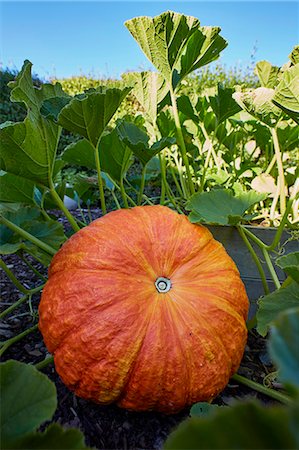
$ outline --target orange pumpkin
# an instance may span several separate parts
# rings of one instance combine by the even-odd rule
[[[66,385],[79,396],[103,404],[115,402],[121,407],[137,410],[156,410],[167,413],[173,413],[198,401],[210,401],[221,391],[239,366],[243,353],[247,335],[245,322],[248,310],[248,299],[237,268],[220,243],[216,242],[207,228],[189,223],[188,218],[162,206],[143,206],[127,210],[114,211],[95,221],[71,237],[53,258],[39,308],[39,326],[48,349],[53,354],[56,370]]]

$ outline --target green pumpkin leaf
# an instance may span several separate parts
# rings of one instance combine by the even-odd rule
[[[101,139],[99,145],[100,164],[103,172],[105,172],[112,177],[115,181],[119,182],[128,169],[131,163],[131,151],[121,140],[116,129],[115,129],[110,133],[105,134]],[[83,139],[66,147],[62,157],[66,162],[96,170],[96,165],[95,160],[94,149],[90,142],[85,139]]]
[[[61,94],[62,90],[59,84],[55,85],[44,85],[40,88],[33,87],[31,72],[32,65],[29,61],[25,61],[23,67],[15,81],[10,84],[13,89],[11,95],[12,101],[24,102],[28,109],[27,116],[23,122],[14,123],[8,122],[4,123],[0,128],[1,149],[0,164],[0,169],[12,174],[26,178],[50,188],[60,131],[59,127],[55,124],[42,117],[39,112],[42,102],[48,98]]]
[[[283,74],[280,82],[276,88],[275,93],[273,97],[273,103],[279,107],[298,123],[299,123],[299,64],[297,64],[289,68]]]
[[[132,150],[120,139],[118,131],[118,126],[110,133],[108,133],[102,137],[99,145],[101,169],[109,175],[113,179],[117,182],[120,183],[121,180],[126,173],[133,161]]]
[[[64,108],[62,108],[57,118],[57,123],[67,130],[80,135],[87,139],[96,148],[105,129],[123,100],[131,89],[131,86],[123,89],[112,88],[108,88],[104,90],[90,92],[78,97],[73,98]]]
[[[32,366],[16,361],[10,360],[0,365],[1,375],[1,426],[0,424],[2,448],[15,448],[14,444],[18,439],[35,430],[45,421],[51,419],[57,406],[56,392],[55,385],[45,375],[41,373]]]
[[[299,45],[297,45],[297,47],[296,45],[289,56],[289,58],[294,65],[299,64]]]
[[[124,144],[130,148],[134,154],[144,166],[157,154],[163,149],[175,143],[175,138],[169,137],[163,138],[156,142],[151,146],[148,145],[149,137],[146,133],[133,123],[125,121],[121,121],[118,126],[117,129],[119,135]]]
[[[241,193],[235,196],[232,191],[228,189],[214,189],[212,191],[194,194],[189,200],[186,205],[186,209],[192,211],[189,215],[189,220],[193,223],[201,222],[215,224],[224,225],[231,224],[235,225],[243,219],[246,211],[257,202],[266,198],[266,195],[251,191],[247,193]]]
[[[34,183],[24,178],[11,174],[0,171],[0,202],[11,202],[27,204],[32,205],[36,205],[34,198]]]
[[[33,433],[27,437],[18,442],[14,448],[17,450],[74,450],[89,450],[86,446],[84,441],[84,437],[82,433],[79,429],[63,429],[60,425],[56,424],[52,424],[42,433]]]
[[[19,205],[16,211],[11,211],[7,210],[2,212],[5,218],[50,246],[58,250],[62,244],[66,239],[62,224],[53,220],[45,220],[38,208],[30,207],[23,207]],[[0,247],[5,252],[15,251],[17,245],[38,259],[46,265],[50,264],[51,257],[29,241],[21,237],[18,233],[14,232],[5,226],[0,224]]]
[[[261,86],[274,89],[278,82],[278,76],[280,71],[279,67],[275,66],[272,66],[270,62],[266,61],[259,61],[256,65],[255,69],[255,73],[258,75],[261,85]]]
[[[211,106],[217,118],[218,124],[237,113],[242,109],[238,104],[233,97],[234,89],[228,88],[224,88],[219,82],[218,87],[218,91],[217,95],[209,98]]]
[[[178,110],[186,116],[187,118],[192,120],[197,123],[199,121],[199,117],[194,109],[189,97],[185,95],[183,95],[177,98],[177,102]]]
[[[238,91],[233,94],[233,97],[240,106],[243,109],[259,120],[267,125],[272,127],[276,125],[281,117],[282,113],[280,108],[273,103],[275,93],[274,89],[264,87],[260,87],[256,89],[248,89],[243,92]]]
[[[159,103],[164,99],[168,92],[168,88],[167,87],[164,79],[160,73],[154,72],[146,71],[148,72],[129,72],[124,74],[123,77],[124,80],[129,83],[134,83],[134,86],[132,92],[144,110],[144,114],[148,117],[150,121],[154,124],[156,120],[158,107]]]
[[[295,282],[293,282],[286,287],[282,287],[274,292],[267,295],[259,299],[258,303],[257,322],[257,332],[263,336],[267,334],[269,327],[272,323],[278,316],[282,312],[288,309],[292,308],[299,307],[299,295],[298,284]]]
[[[286,449],[294,449],[298,448],[296,444],[296,436],[293,430],[293,423],[298,417],[298,411],[294,408],[289,410],[283,407],[278,407],[264,408],[254,401],[244,403],[235,403],[231,408],[217,408],[206,416],[200,417],[193,417],[184,422],[170,435],[165,444],[164,449],[174,450],[209,449]]]
[[[72,99],[72,97],[68,95],[64,95],[66,96],[56,97],[50,98],[44,101],[40,110],[40,113],[46,118],[51,119],[55,121],[57,121],[60,112]]]
[[[145,16],[133,18],[124,23],[145,54],[150,61],[162,75],[168,84],[175,89],[186,75],[199,68],[218,58],[220,53],[227,45],[226,41],[219,35],[220,27],[200,27],[200,21],[194,17],[181,14],[170,11],[167,11],[153,18]]]
[[[281,257],[276,260],[276,265],[282,269],[298,283],[299,283],[299,252],[294,252],[287,255]]]
[[[90,142],[86,139],[82,139],[67,146],[61,156],[64,161],[70,164],[86,167],[87,168],[96,170],[96,165],[95,158],[94,149]]]
[[[21,243],[11,244],[8,243],[4,244],[0,244],[0,254],[2,255],[6,255],[13,254],[17,252],[24,247],[23,243],[19,242]]]
[[[269,342],[269,348],[270,354],[279,369],[279,378],[283,383],[295,386],[299,393],[299,302],[298,307],[293,309],[288,310],[280,314],[271,328],[271,334]]]

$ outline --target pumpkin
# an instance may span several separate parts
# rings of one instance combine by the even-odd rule
[[[53,353],[56,370],[65,384],[79,396],[103,404],[115,402],[121,407],[136,410],[154,410],[173,414],[186,406],[199,401],[210,401],[224,388],[230,377],[238,369],[243,353],[247,335],[245,322],[248,310],[248,299],[237,268],[221,244],[214,239],[206,227],[190,223],[186,216],[177,213],[164,206],[141,206],[126,210],[118,210],[101,217],[71,237],[55,255],[49,269],[49,278],[44,288],[39,308],[39,326],[49,352]]]

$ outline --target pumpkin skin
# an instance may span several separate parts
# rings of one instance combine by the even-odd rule
[[[63,382],[79,396],[103,404],[115,402],[121,407],[136,410],[154,410],[166,413],[174,413],[198,401],[209,401],[220,393],[239,366],[247,337],[246,320],[249,304],[245,289],[236,266],[223,247],[204,226],[191,224],[187,218],[163,206],[143,206],[125,210],[114,211],[95,221],[71,237],[55,255],[49,269],[49,278],[44,288],[39,308],[39,327],[49,352],[54,354],[55,367]]]

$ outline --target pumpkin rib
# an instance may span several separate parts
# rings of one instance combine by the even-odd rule
[[[123,387],[123,389],[122,393],[117,400],[117,403],[122,402],[125,398],[127,394],[126,389],[129,384],[131,380],[131,377],[133,373],[137,363],[139,354],[141,353],[142,355],[142,348],[147,335],[147,332],[150,326],[152,318],[154,317],[156,308],[157,308],[159,299],[156,303],[155,308],[153,308],[151,316],[149,318],[145,332],[143,336],[142,342],[140,346],[139,353],[134,360],[133,364],[132,365],[130,373]]]
[[[82,311],[78,311],[77,317],[73,317],[74,322],[74,326],[68,330],[68,332],[61,336],[61,338],[58,343],[56,347],[64,344],[64,340],[67,339],[68,335],[73,333],[74,331],[78,329],[78,322],[80,323],[80,327],[84,325],[86,321],[90,321],[91,317],[99,308],[102,312],[114,305],[114,301],[115,303],[116,299],[119,304],[122,300],[122,295],[120,292],[119,297],[114,297],[110,302],[97,304],[87,310],[85,315]],[[52,277],[53,283],[55,284],[56,279],[55,279],[58,274],[59,273],[55,273]],[[72,297],[65,292],[64,295],[64,302],[66,297]],[[41,330],[42,332],[42,323],[39,324]],[[76,273],[72,273],[72,276],[77,274]],[[71,303],[71,300],[68,301]]]
[[[193,311],[194,315],[198,317],[199,322],[204,324],[204,329],[208,331],[209,331],[209,327],[211,327],[212,326],[210,322],[204,317],[203,316],[198,314],[198,312],[193,305],[189,303],[188,306]],[[183,310],[181,305],[178,303],[175,304],[179,306],[178,311],[179,312],[180,312],[182,320],[185,322],[185,323],[187,327],[187,324],[185,316],[182,315]],[[221,338],[220,339],[217,332],[217,338],[220,344],[227,356],[229,356],[227,353],[226,349]],[[210,333],[214,338],[214,333]]]
[[[117,402],[122,393],[125,389],[125,387],[128,383],[129,378],[133,370],[133,367],[136,361],[138,355],[142,347],[143,342],[146,335],[146,332],[148,327],[150,323],[151,318],[154,314],[155,311],[153,310],[150,315],[150,317],[147,317],[144,321],[143,326],[139,329],[144,328],[144,325],[146,325],[143,333],[143,337],[140,339],[140,343],[138,349],[136,349],[133,360],[131,360],[130,364],[128,367],[128,369],[125,383],[122,384],[121,389],[119,395],[110,400],[109,403],[116,402]],[[100,362],[95,360],[95,364],[92,364],[88,366],[88,370],[90,371],[93,367],[100,364]],[[80,384],[84,384],[85,379],[83,374],[81,381],[77,384],[76,389],[80,389]],[[111,344],[116,337],[117,339],[117,336],[116,336],[108,342]],[[98,399],[98,401],[103,402]]]

